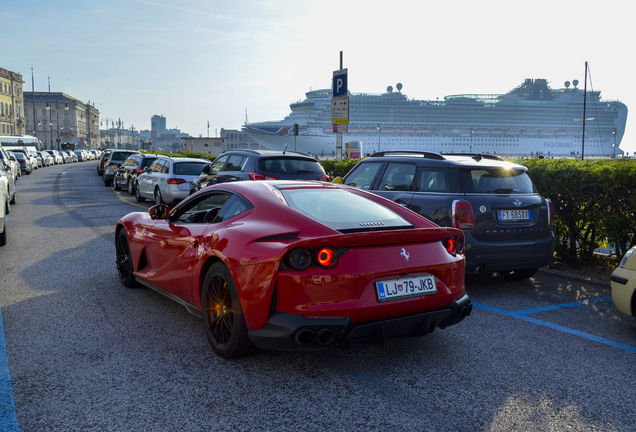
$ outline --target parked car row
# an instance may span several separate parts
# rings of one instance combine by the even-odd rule
[[[11,152],[0,147],[0,246],[6,245],[7,241],[7,220],[6,216],[10,213],[10,208],[12,204],[16,204],[17,193],[16,189],[18,178],[21,173],[17,159]]]

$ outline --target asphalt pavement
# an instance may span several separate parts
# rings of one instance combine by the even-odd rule
[[[114,225],[127,212],[146,210],[150,204],[138,204],[128,194],[104,187],[92,161],[41,169],[19,179],[18,200],[8,217],[8,244],[0,249],[0,299],[6,356],[3,362],[0,348],[0,430],[43,431],[545,431],[632,431],[636,429],[636,320],[617,313],[609,297],[609,286],[543,271],[528,281],[510,282],[501,278],[468,278],[466,290],[476,304],[472,314],[464,322],[424,337],[389,339],[384,345],[362,344],[315,353],[269,352],[229,362],[215,355],[207,341],[200,321],[174,302],[148,289],[126,289],[119,283],[115,266]]]

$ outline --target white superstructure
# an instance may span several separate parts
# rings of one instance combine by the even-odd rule
[[[624,133],[628,109],[622,102],[601,100],[599,91],[587,91],[586,115],[583,116],[584,91],[578,88],[576,79],[572,89],[568,81],[562,89],[552,90],[545,79],[526,79],[524,83],[506,94],[496,95],[477,95],[469,94],[446,96],[443,101],[413,100],[401,92],[401,83],[395,92],[390,86],[384,94],[350,93],[349,131],[343,137],[343,142],[360,141],[364,142],[364,153],[395,150],[424,150],[448,153],[470,152],[520,156],[533,154],[570,155],[581,154],[583,119],[594,118],[585,122],[584,156],[609,156],[622,154],[619,146]],[[290,104],[291,114],[281,121],[244,124],[242,129],[257,142],[273,150],[294,149],[293,124],[299,123],[299,134],[296,140],[296,151],[328,156],[335,155],[336,135],[331,124],[331,89],[308,91],[305,100]]]

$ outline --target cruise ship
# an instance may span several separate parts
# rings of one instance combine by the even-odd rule
[[[558,156],[577,156],[583,151],[585,156],[609,157],[621,155],[620,143],[624,134],[627,116],[627,107],[619,101],[601,100],[600,91],[587,91],[586,97],[577,80],[565,82],[563,89],[552,89],[546,79],[526,79],[521,85],[504,94],[465,94],[445,96],[443,100],[411,100],[403,93],[401,84],[396,84],[396,91],[390,85],[384,93],[378,94],[349,92],[350,102],[348,132],[343,134],[343,144],[352,141],[362,141],[364,154],[380,151],[403,150],[416,150],[449,153],[480,153],[507,156],[527,156],[540,154]],[[242,130],[260,144],[273,150],[285,149],[325,156],[335,156],[337,135],[331,122],[332,89],[307,91],[306,99],[290,104],[291,112],[284,120],[243,124]],[[299,125],[298,136],[294,137],[294,123]],[[586,116],[582,114],[586,98]],[[583,124],[585,124],[585,139],[583,140]]]

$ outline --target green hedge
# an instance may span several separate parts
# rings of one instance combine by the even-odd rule
[[[564,262],[581,263],[591,258],[595,249],[607,245],[616,246],[616,253],[620,257],[634,244],[636,233],[636,161],[628,159],[616,159],[582,160],[562,158],[564,159],[522,159],[513,161],[528,167],[528,174],[534,182],[540,194],[551,200],[555,207],[556,219],[554,230],[556,241],[556,258]]]

